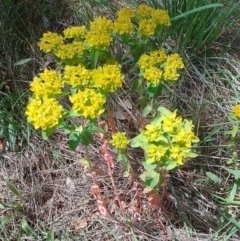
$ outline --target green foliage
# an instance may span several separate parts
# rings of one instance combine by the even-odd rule
[[[31,129],[30,125],[26,121],[24,112],[25,104],[25,98],[26,92],[18,92],[20,93],[9,94],[5,95],[5,94],[0,92],[0,136],[6,143],[6,149],[13,150],[15,149],[17,144],[21,145],[24,141],[25,142],[29,143],[30,133],[31,133]],[[17,141],[17,136],[21,136],[21,140]]]
[[[0,226],[1,230],[4,230],[5,226],[6,226],[10,223],[14,224],[15,226],[15,221],[19,223],[11,234],[11,238],[16,238],[13,240],[20,240],[22,236],[27,236],[32,239],[33,238],[36,240],[57,241],[59,241],[57,238],[56,240],[54,236],[54,232],[51,228],[50,230],[46,232],[42,230],[40,234],[39,234],[32,228],[33,224],[29,225],[30,221],[32,223],[28,217],[27,213],[25,209],[25,199],[24,197],[19,191],[16,187],[7,180],[6,185],[9,191],[11,191],[14,195],[13,199],[17,198],[20,201],[14,201],[10,200],[7,204],[0,202],[0,209],[5,209],[5,213],[6,213],[0,220]],[[5,240],[9,240],[9,235],[8,235],[3,239]],[[35,224],[36,220],[34,220]],[[2,234],[1,232],[1,236],[2,238]]]
[[[238,12],[240,1],[233,0],[229,1],[217,0],[200,0],[196,1],[188,0],[180,0],[172,1],[164,0],[162,5],[157,0],[147,0],[147,2],[156,8],[162,7],[168,11],[171,18],[171,28],[166,29],[166,37],[171,37],[176,43],[176,49],[179,51],[191,50],[192,53],[198,54],[212,47],[214,42],[227,30],[234,24],[240,21]]]
[[[176,116],[176,111],[172,112],[164,107],[159,107],[158,110],[161,114],[156,115],[148,125],[146,125],[145,130],[141,130],[140,134],[138,135],[132,140],[131,145],[132,148],[140,147],[144,150],[145,158],[142,162],[143,166],[145,170],[139,177],[144,181],[147,188],[158,188],[163,183],[165,179],[160,170],[172,171],[177,170],[179,166],[183,164],[188,159],[196,157],[198,155],[191,149],[191,145],[196,142],[198,142],[198,138],[193,134],[192,129],[192,123],[186,120],[182,121],[182,118]]]

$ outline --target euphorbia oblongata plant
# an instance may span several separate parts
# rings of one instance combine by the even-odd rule
[[[101,150],[105,160],[108,164],[110,174],[115,193],[118,197],[111,170],[114,166],[113,155],[108,151],[111,143],[118,152],[118,160],[123,161],[127,174],[133,173],[127,153],[127,148],[130,143],[132,148],[139,147],[143,149],[144,153],[142,164],[145,171],[139,176],[143,181],[151,206],[157,211],[161,205],[159,189],[165,185],[169,176],[168,172],[176,170],[188,160],[198,155],[192,150],[192,145],[199,140],[194,134],[192,122],[177,116],[177,111],[171,111],[163,107],[158,108],[159,113],[148,124],[140,126],[140,133],[130,141],[126,133],[117,131],[115,124],[111,124],[112,133],[110,135],[99,123],[101,116],[106,110],[106,103],[109,95],[116,92],[125,85],[132,85],[133,90],[138,88],[139,99],[147,98],[145,102],[153,101],[160,93],[164,83],[171,85],[180,77],[179,70],[184,68],[183,60],[177,53],[167,54],[164,48],[157,48],[153,43],[155,38],[162,33],[163,28],[171,26],[170,17],[166,11],[159,9],[155,9],[145,4],[141,4],[135,9],[123,8],[117,12],[114,20],[101,16],[90,22],[89,27],[83,26],[68,27],[60,34],[49,31],[45,33],[38,43],[40,50],[44,52],[46,56],[53,55],[56,61],[56,69],[46,68],[34,78],[30,85],[31,95],[26,110],[27,119],[35,128],[41,130],[43,138],[47,139],[57,127],[63,129],[69,137],[69,146],[71,150],[75,151],[78,145],[82,144],[86,149],[86,159],[82,160],[89,168],[92,174],[94,184],[91,189],[94,195],[98,200],[105,213],[110,214],[107,209],[106,201],[101,197],[100,193],[88,152],[87,146],[93,143],[93,134],[97,133],[103,143]],[[59,98],[68,98],[71,104],[71,108],[65,108],[59,103]],[[80,125],[68,120],[79,116],[82,120]],[[146,115],[147,104],[140,104],[143,111],[143,117],[150,113],[150,109]],[[119,205],[123,211],[121,202],[118,196]]]

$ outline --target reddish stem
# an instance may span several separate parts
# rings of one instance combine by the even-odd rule
[[[123,216],[124,218],[125,216],[125,214],[124,209],[119,196],[118,193],[117,189],[115,185],[113,177],[113,173],[109,162],[107,162],[108,167],[108,171],[112,184],[114,192],[115,195],[121,211]]]

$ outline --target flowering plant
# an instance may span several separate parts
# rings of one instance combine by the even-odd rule
[[[159,171],[162,168],[168,171],[175,170],[187,160],[197,156],[197,155],[192,149],[192,145],[200,140],[193,133],[193,126],[191,121],[186,120],[182,120],[182,117],[176,115],[176,109],[173,113],[164,107],[159,107],[158,110],[160,114],[153,118],[153,120],[146,126],[144,130],[141,130],[140,134],[133,139],[130,145],[135,148],[140,147],[144,150],[145,156],[144,160],[141,161],[145,169],[144,173],[139,177],[144,181],[146,186],[152,188],[159,187],[163,180]]]
[[[130,141],[124,132],[117,132],[112,124],[112,141],[109,140],[107,131],[97,126],[97,122],[104,111],[109,94],[115,92],[125,83],[133,82],[132,91],[137,89],[140,96],[139,102],[143,110],[143,118],[152,110],[146,104],[148,100],[158,96],[163,86],[163,81],[167,81],[170,85],[180,77],[178,71],[184,67],[182,59],[178,54],[167,54],[163,48],[158,48],[151,43],[160,34],[163,28],[170,25],[170,17],[166,11],[152,8],[145,4],[141,4],[136,10],[125,8],[118,11],[115,21],[100,16],[90,23],[89,29],[84,26],[69,27],[64,30],[62,35],[51,32],[44,33],[38,44],[41,50],[47,55],[53,55],[57,63],[56,70],[45,69],[35,77],[30,85],[30,89],[33,93],[26,108],[26,114],[30,123],[37,129],[41,129],[43,138],[47,139],[56,128],[62,128],[69,137],[69,148],[74,151],[80,143],[86,146],[86,152],[87,160],[83,160],[91,170],[94,184],[91,189],[101,206],[106,212],[106,201],[100,194],[99,187],[96,182],[90,161],[87,146],[93,142],[92,133],[97,132],[103,144],[100,149],[108,166],[113,187],[120,207],[122,206],[115,187],[111,169],[114,167],[113,158],[108,149],[111,143],[119,153],[118,160],[123,162],[128,175],[133,173],[127,153],[127,147],[130,142],[133,147],[140,147],[144,150],[145,158],[142,163],[145,170],[140,177],[145,183],[146,187],[156,191],[166,179],[162,173],[176,169],[188,159],[195,157],[196,153],[192,151],[192,144],[197,142],[198,138],[192,133],[193,126],[191,122],[176,116],[176,111],[172,112],[162,107],[158,109],[161,114],[155,117],[141,132],[137,137]],[[82,117],[84,121],[79,126],[66,120],[73,117]],[[61,98],[68,96],[72,108],[65,108],[61,103]],[[128,69],[127,73],[124,69]]]

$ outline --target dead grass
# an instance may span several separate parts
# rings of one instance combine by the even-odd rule
[[[25,198],[21,204],[24,208],[24,214],[29,224],[45,241],[43,233],[53,228],[56,237],[60,240],[130,240],[167,240],[155,222],[145,196],[141,191],[143,187],[141,181],[137,178],[138,188],[140,193],[142,211],[137,213],[136,206],[136,192],[133,188],[133,180],[123,177],[123,165],[115,163],[114,174],[115,182],[129,216],[136,216],[131,230],[131,225],[122,225],[128,221],[122,216],[117,204],[105,163],[99,152],[100,142],[97,137],[94,145],[90,146],[90,153],[91,159],[98,172],[97,179],[102,191],[102,195],[107,198],[112,215],[117,218],[118,222],[110,217],[104,217],[100,215],[96,202],[90,190],[92,184],[91,177],[86,169],[80,166],[79,159],[86,157],[84,150],[80,145],[76,152],[69,151],[66,137],[61,131],[57,131],[49,141],[43,142],[38,132],[31,135],[31,146],[23,145],[18,152],[2,151],[0,155],[0,202],[9,204],[15,201],[19,202],[18,198],[5,187],[7,178]],[[189,57],[186,70],[180,84],[168,89],[169,93],[164,93],[158,100],[159,104],[179,110],[179,114],[194,121],[196,132],[202,141],[198,149],[200,154],[198,158],[189,162],[177,172],[171,174],[171,179],[167,190],[168,194],[162,209],[163,215],[159,213],[161,220],[168,230],[169,240],[212,240],[224,207],[213,198],[211,193],[222,195],[231,187],[232,181],[221,168],[231,156],[231,152],[226,145],[228,138],[222,135],[222,131],[228,129],[228,125],[222,125],[218,131],[214,132],[212,127],[225,122],[236,94],[240,87],[240,67],[239,63],[240,51],[233,42],[233,46],[220,59],[212,60],[206,58],[202,63]],[[10,93],[26,86],[23,81],[29,81],[45,63],[33,42],[24,37],[17,40],[24,45],[23,50],[27,50],[25,54],[20,53],[18,58],[14,59],[12,51],[17,42],[7,41],[2,34],[3,43],[1,51],[3,55],[3,79],[6,83],[5,88],[10,85]],[[137,131],[139,112],[134,107],[135,100],[127,85],[120,95],[111,97],[109,105],[114,111],[115,122],[119,130],[126,130],[131,138]],[[59,30],[67,26],[76,24],[77,19],[68,12],[56,19],[52,16],[50,9],[33,20],[29,15],[25,23],[28,28],[28,33],[22,32],[26,37],[30,32],[35,42],[46,29],[42,19],[48,20],[51,30]],[[13,220],[0,230],[0,239],[16,240],[17,232],[20,227],[21,215],[17,215]],[[140,162],[143,153],[129,150],[132,160],[132,165],[136,173],[142,173]],[[213,172],[225,180],[221,186],[217,186],[208,180],[204,174],[208,171]],[[13,62],[27,56],[36,59],[24,68],[14,67]],[[224,50],[223,42],[227,40],[222,37],[216,44],[215,51],[218,55]],[[0,209],[0,217],[14,212],[13,208]],[[25,9],[29,11],[34,9],[34,3],[30,1],[24,1],[20,4],[28,4]],[[229,209],[238,221],[239,215],[235,207]],[[52,10],[59,8],[59,2],[51,1]],[[28,234],[23,234],[23,240],[33,240]],[[235,240],[240,239],[240,234],[236,233]]]

